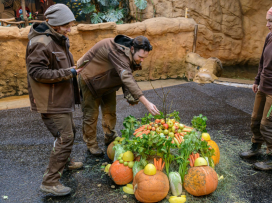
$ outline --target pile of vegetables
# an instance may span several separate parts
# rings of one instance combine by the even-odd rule
[[[125,118],[123,123],[124,129],[121,130],[122,138],[118,138],[109,146],[108,153],[109,158],[115,161],[109,168],[109,172],[116,184],[121,185],[127,184],[133,180],[133,192],[137,200],[147,202],[155,202],[160,201],[166,197],[170,188],[173,195],[169,200],[171,202],[186,202],[186,196],[182,194],[182,186],[188,192],[193,195],[198,196],[210,194],[216,189],[218,182],[218,178],[214,169],[215,165],[219,163],[220,155],[219,149],[216,143],[210,139],[210,135],[207,133],[206,126],[207,119],[204,115],[194,116],[191,122],[193,127],[191,127],[180,122],[179,112],[174,111],[173,113],[165,115],[161,112],[160,115],[154,116],[147,114],[142,119],[137,119],[132,116]],[[131,186],[125,186],[124,191],[130,191],[127,193],[132,194]],[[203,182],[201,188],[196,185]],[[154,196],[152,191],[157,191]]]

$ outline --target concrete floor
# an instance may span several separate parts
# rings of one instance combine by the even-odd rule
[[[29,99],[28,95],[25,95],[21,96],[13,96],[0,99],[0,110],[4,110],[17,108],[28,107],[30,106]],[[186,80],[180,79],[168,79],[166,80],[162,80],[150,81],[152,82],[146,81],[138,82],[139,87],[144,91],[149,90],[155,88],[167,87],[172,86],[188,83]],[[219,78],[215,83],[224,85],[228,85],[233,84],[233,86],[246,87],[250,87],[247,85],[252,85],[255,81],[238,79],[223,78]],[[121,88],[118,92],[117,90],[117,95],[119,95],[123,94]]]

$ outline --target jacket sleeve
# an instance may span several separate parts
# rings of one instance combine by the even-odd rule
[[[76,70],[72,68],[53,70],[49,68],[50,62],[50,57],[48,51],[45,46],[41,43],[36,43],[27,49],[29,49],[26,60],[27,65],[28,73],[35,81],[43,83],[55,83],[60,82],[64,80],[68,80],[77,75]]]
[[[136,100],[140,98],[139,97],[143,95],[143,94],[137,83],[134,78],[130,67],[130,62],[128,58],[126,60],[126,57],[121,57],[115,52],[111,51],[108,56],[109,60],[115,68],[124,85],[128,88],[129,91]]]
[[[263,69],[263,56],[265,48],[271,35],[270,36],[270,32],[266,38],[262,53],[262,54],[259,64],[257,76],[256,75],[254,84],[259,85],[260,81],[260,76]]]

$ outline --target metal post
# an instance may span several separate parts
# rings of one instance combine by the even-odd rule
[[[195,27],[194,32],[194,36],[193,49],[193,53],[195,53],[196,49],[197,36],[198,30],[198,24],[196,24]]]
[[[23,13],[23,17],[25,21],[25,27],[29,25],[27,16],[26,15],[25,4],[25,0],[21,0],[21,5]]]

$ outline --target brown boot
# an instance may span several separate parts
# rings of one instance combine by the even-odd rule
[[[79,169],[83,167],[83,163],[81,162],[75,162],[74,163],[73,158],[67,165],[68,170],[72,170]]]
[[[63,186],[62,184],[58,184],[60,185],[52,186],[41,185],[40,188],[43,192],[51,193],[58,196],[62,196],[67,195],[71,193],[71,188]]]
[[[249,151],[243,152],[240,153],[240,157],[243,158],[249,158],[253,156],[259,155],[260,153],[260,151],[262,143],[252,143],[251,149]]]
[[[104,153],[102,149],[100,149],[98,145],[93,145],[95,146],[89,147],[89,149],[90,153],[95,156],[100,156],[104,155]]]
[[[106,146],[110,144],[111,142],[115,140],[116,137],[118,137],[118,135],[116,131],[114,130],[113,129],[111,134],[106,134],[104,137],[104,142]]]

